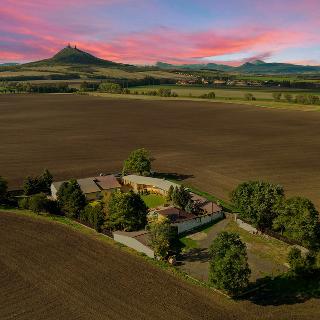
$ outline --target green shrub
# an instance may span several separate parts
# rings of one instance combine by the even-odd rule
[[[103,82],[99,85],[98,90],[98,91],[102,92],[111,93],[115,93],[120,94],[122,91],[122,89],[120,85],[116,83],[107,82]]]
[[[272,95],[274,99],[274,101],[280,101],[282,96],[282,93],[278,92],[274,92]]]
[[[244,96],[245,100],[250,101],[254,101],[257,99],[253,96],[254,95],[250,93],[246,93]]]
[[[284,95],[285,100],[288,102],[292,102],[293,100],[293,96],[292,95],[287,93],[287,94]]]
[[[216,97],[215,92],[211,91],[213,92],[210,92],[206,94],[201,95],[200,97],[204,99],[215,99]]]
[[[29,208],[29,197],[25,197],[21,198],[18,202],[18,205],[20,209],[28,210]]]

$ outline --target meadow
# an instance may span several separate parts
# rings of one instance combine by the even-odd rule
[[[224,89],[211,87],[186,85],[182,86],[183,85],[156,85],[154,86],[144,86],[129,88],[133,91],[144,92],[155,90],[157,90],[160,88],[165,88],[170,89],[175,92],[181,97],[189,97],[198,98],[202,95],[206,94],[212,91],[214,91],[216,95],[216,99],[227,100],[244,100],[244,95],[247,93],[251,93],[255,96],[257,100],[266,101],[274,101],[272,94],[275,92],[281,92],[284,94],[288,93],[294,95],[309,94],[311,93],[320,96],[320,89],[317,91],[311,91],[300,89],[287,89],[279,88],[281,89],[269,88],[271,89],[253,87],[251,88],[228,88]]]

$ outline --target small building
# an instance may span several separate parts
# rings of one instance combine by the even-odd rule
[[[198,206],[202,209],[204,214],[207,214],[218,213],[222,211],[222,208],[214,202],[210,201],[204,197],[198,195],[194,193],[191,193],[192,199],[195,202],[197,202]]]
[[[152,193],[157,193],[162,195],[166,195],[168,192],[171,186],[175,187],[179,187],[179,185],[177,184],[164,179],[155,178],[135,175],[127,175],[122,178],[123,184],[127,186],[130,186],[135,192],[144,191],[148,191]]]
[[[113,232],[113,234],[114,240],[127,246],[139,252],[146,254],[148,257],[153,258],[155,257],[153,249],[149,246],[149,233],[144,230],[140,230],[142,231],[131,232],[117,231]]]
[[[184,211],[180,209],[179,209],[172,206],[168,207],[160,207],[153,210],[149,212],[148,217],[158,217],[158,219],[165,218],[169,219],[172,226],[176,227],[178,234],[184,233],[208,224],[223,218],[224,214],[221,208],[217,206],[220,210],[215,210],[210,213],[204,213],[200,215],[191,214]]]
[[[120,190],[121,186],[117,180],[114,175],[103,176],[86,178],[82,179],[76,179],[82,191],[85,195],[88,201],[100,199],[103,195],[103,193],[112,192],[117,191],[115,190]],[[51,194],[53,199],[57,199],[57,193],[62,184],[67,181],[60,181],[58,182],[53,182],[51,185]]]

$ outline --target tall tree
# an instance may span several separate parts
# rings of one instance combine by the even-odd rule
[[[284,198],[284,191],[281,186],[259,181],[254,181],[252,182],[246,182],[241,184],[232,192],[231,197],[234,206],[238,211],[241,218],[256,226],[257,228],[262,229],[271,228],[273,220],[277,215],[277,211],[276,209],[278,205]]]
[[[108,203],[107,214],[105,226],[113,230],[136,231],[141,229],[145,227],[147,222],[147,208],[145,204],[140,195],[131,191],[127,193],[117,192],[112,193],[111,197]]]
[[[105,218],[106,218],[105,214],[103,210],[103,206],[101,202],[93,202],[88,204],[85,208],[85,209],[80,212],[80,220],[89,223],[91,227],[93,227],[96,231],[100,232],[105,222]]]
[[[245,288],[246,288],[249,282],[249,277],[251,273],[247,260],[246,247],[238,235],[234,233],[222,232],[214,240],[210,248],[210,261],[209,282],[216,288],[224,290],[233,295],[240,293]]]
[[[191,195],[189,191],[183,186],[182,185],[179,187],[175,187],[172,194],[172,200],[173,204],[184,210],[185,210],[187,206],[191,200]]]
[[[142,148],[140,149],[134,150],[124,162],[123,173],[124,174],[129,173],[127,172],[137,173],[141,175],[144,173],[150,173],[151,169],[151,161],[152,161],[149,153],[146,149]]]
[[[6,199],[7,195],[8,186],[7,182],[4,178],[0,176],[0,203],[4,201]]]
[[[70,217],[79,217],[80,212],[83,210],[86,204],[86,200],[85,196],[76,180],[73,179],[68,182],[64,182],[60,187],[57,193],[58,202],[60,207],[65,214]]]
[[[150,236],[150,245],[153,249],[156,257],[162,259],[166,258],[169,252],[171,241],[171,230],[170,221],[167,219],[163,219],[159,220],[158,218],[155,218],[148,222],[148,228]]]
[[[293,197],[284,201],[279,205],[277,210],[279,214],[277,218],[274,219],[273,223],[273,227],[276,231],[280,231],[284,235],[290,239],[294,240],[304,245],[310,246],[320,242],[320,240],[318,237],[320,225],[319,220],[319,215],[315,207],[311,201],[305,198],[301,197]]]
[[[51,183],[52,185],[53,180],[53,176],[49,171],[48,169],[45,169],[43,173],[40,178],[42,190],[41,191],[46,193],[50,193]]]

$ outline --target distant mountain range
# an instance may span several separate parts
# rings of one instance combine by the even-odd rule
[[[113,68],[137,71],[143,71],[143,68],[151,70],[152,69],[171,71],[176,70],[186,71],[187,70],[194,71],[207,70],[225,72],[256,74],[291,74],[314,73],[320,72],[320,66],[309,66],[284,63],[267,63],[261,60],[249,62],[237,67],[233,67],[228,65],[212,63],[204,64],[189,64],[177,65],[161,62],[157,62],[155,66],[145,67],[119,63],[98,58],[91,54],[74,47],[68,45],[51,58],[20,65],[16,63],[8,63],[0,65],[0,66],[13,67],[17,66],[26,67],[58,66],[65,65],[76,67],[96,67]]]
[[[0,67],[7,67],[16,66],[20,64],[18,63],[2,63],[4,64],[0,64]]]
[[[169,70],[190,70],[194,71],[201,70],[211,70],[229,72],[257,74],[286,74],[309,73],[316,73],[320,72],[320,66],[309,66],[299,65],[284,63],[267,63],[260,60],[255,60],[257,61],[248,62],[240,66],[236,67],[220,64],[211,63],[205,64],[194,64],[174,65],[166,63],[161,62],[157,62],[156,65],[159,68]]]

